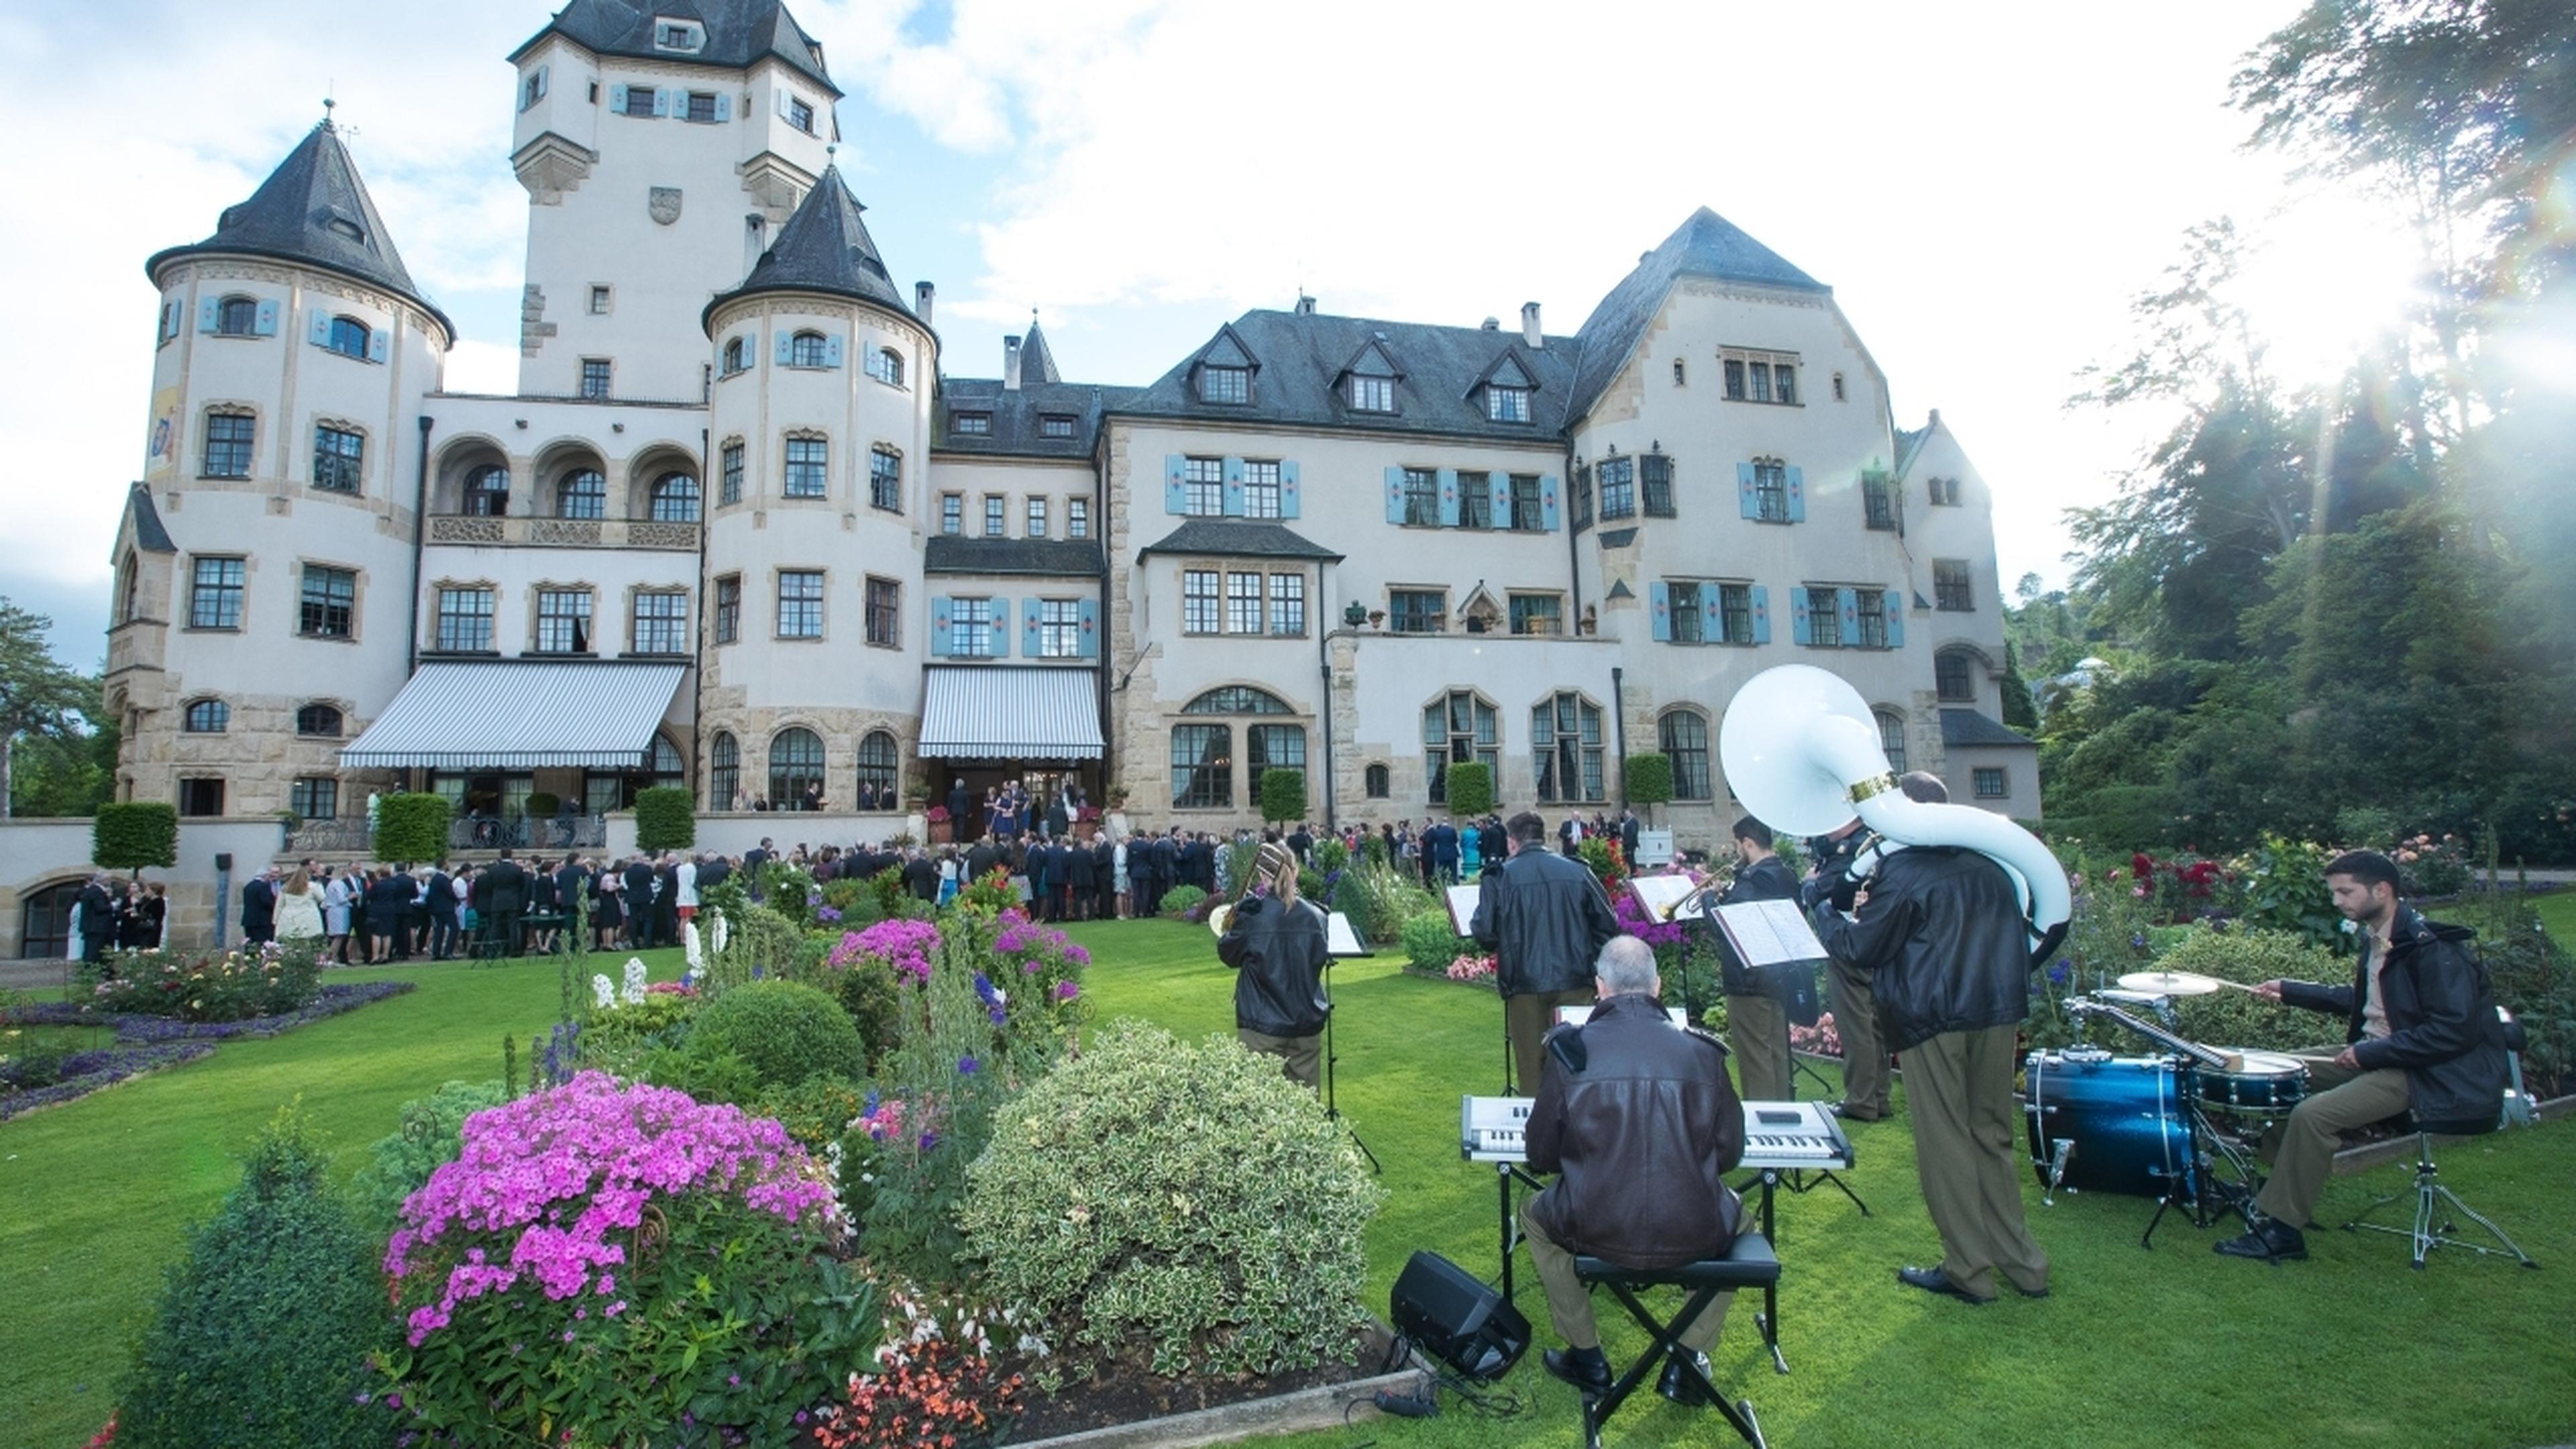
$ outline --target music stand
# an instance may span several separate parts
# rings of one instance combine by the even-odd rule
[[[1328,1121],[1340,1122],[1373,1171],[1382,1175],[1382,1165],[1354,1127],[1338,1112],[1336,1090],[1335,1010],[1330,982],[1330,970],[1336,959],[1372,955],[1359,940],[1347,917],[1340,912],[1327,912],[1328,955],[1325,969],[1319,979],[1324,991],[1327,1008],[1324,1049],[1325,1100]]]

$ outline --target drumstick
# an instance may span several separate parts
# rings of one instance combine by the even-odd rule
[[[2222,986],[2252,994],[2261,995],[2256,987],[2218,978],[2210,978]]]

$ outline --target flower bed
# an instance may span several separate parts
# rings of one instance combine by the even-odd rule
[[[321,986],[311,1002],[290,1012],[225,1021],[189,1021],[161,1015],[104,1011],[85,1003],[42,1003],[15,1011],[15,1018],[31,1025],[113,1025],[120,1041],[140,1043],[223,1040],[240,1037],[265,1038],[415,990],[409,981],[383,981],[371,983]]]
[[[144,1044],[120,1044],[101,1050],[74,1053],[64,1059],[59,1079],[46,1086],[0,1095],[0,1120],[67,1102],[133,1077],[192,1061],[214,1052],[214,1043],[202,1040],[181,1040]]]
[[[80,975],[91,992],[90,1006],[116,1015],[144,1015],[198,1022],[223,1022],[288,1014],[313,1002],[319,988],[317,957],[310,945],[284,946],[268,943],[250,949],[190,953],[147,951],[121,955],[111,962],[84,964]]]

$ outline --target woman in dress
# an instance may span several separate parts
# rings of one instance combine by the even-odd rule
[[[129,881],[124,892],[117,902],[113,940],[118,948],[124,950],[144,949],[148,926],[145,889],[140,881]]]
[[[276,909],[276,939],[282,943],[303,942],[309,944],[320,941],[326,934],[322,892],[315,888],[308,872],[300,866],[290,873],[280,888]]]
[[[351,964],[349,943],[353,898],[352,879],[355,871],[343,869],[329,873],[324,889],[324,916],[329,955],[345,966]]]
[[[937,906],[947,907],[957,896],[962,865],[953,845],[943,849],[938,864],[940,882],[937,897]]]
[[[1122,838],[1114,846],[1112,857],[1112,881],[1118,919],[1126,919],[1130,914],[1130,882],[1128,848],[1126,840]]]
[[[624,922],[622,903],[624,891],[621,862],[611,862],[595,873],[591,882],[592,906],[593,951],[605,951],[610,949]]]

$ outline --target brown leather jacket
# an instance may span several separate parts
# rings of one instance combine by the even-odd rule
[[[1743,1158],[1744,1109],[1724,1070],[1725,1048],[1713,1037],[1673,1026],[1653,997],[1632,993],[1603,1000],[1583,1027],[1561,1027],[1550,1034],[1538,1092],[1525,1130],[1530,1168],[1562,1176],[1531,1203],[1531,1212],[1549,1238],[1568,1250],[1636,1268],[1667,1267],[1723,1255],[1737,1233],[1741,1206],[1723,1179]]]

